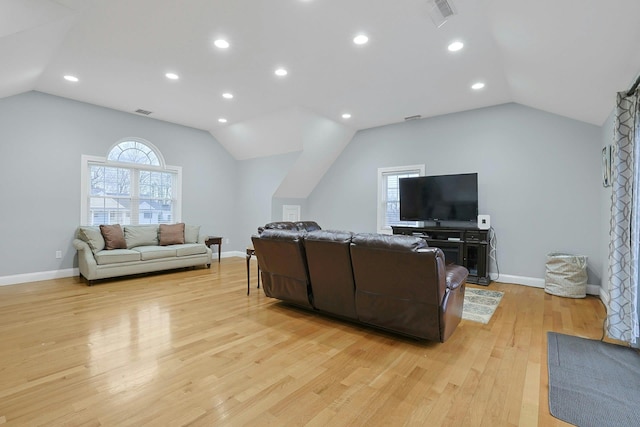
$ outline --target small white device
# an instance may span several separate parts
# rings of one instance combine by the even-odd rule
[[[478,215],[477,218],[477,225],[479,229],[486,230],[490,229],[491,225],[490,224],[490,215]]]

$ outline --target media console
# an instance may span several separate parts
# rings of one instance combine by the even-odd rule
[[[488,270],[489,266],[489,230],[483,230],[476,228],[428,227],[392,226],[393,234],[411,235],[424,238],[429,246],[439,248],[445,253],[445,262],[464,266],[469,272],[467,282],[482,285],[488,285],[491,281]]]

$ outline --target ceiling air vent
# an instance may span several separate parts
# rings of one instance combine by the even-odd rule
[[[455,8],[451,1],[452,0],[428,0],[428,4],[429,14],[431,18],[435,25],[439,28],[447,22],[448,18],[456,14],[457,13]]]
[[[404,118],[405,121],[407,121],[419,119],[421,118],[421,115],[412,115],[414,116],[409,116]]]
[[[152,112],[147,110],[142,109],[139,109],[135,110],[135,113],[146,115],[148,116],[148,115],[152,114]]]

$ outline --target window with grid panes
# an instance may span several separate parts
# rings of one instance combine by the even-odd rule
[[[115,144],[109,152],[106,159],[87,156],[83,156],[83,208],[82,217],[85,225],[116,224],[146,224],[173,223],[180,221],[180,210],[181,202],[179,197],[181,177],[181,167],[166,166],[158,150],[150,142],[137,139],[128,139]]]
[[[399,180],[403,178],[422,176],[425,169],[424,165],[413,165],[411,166],[383,168],[378,169],[378,233],[392,234],[392,226],[417,226],[416,221],[400,221],[400,207]]]

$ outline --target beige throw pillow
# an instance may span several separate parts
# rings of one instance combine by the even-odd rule
[[[185,243],[198,243],[199,234],[200,232],[200,226],[189,225],[185,225]]]
[[[78,237],[82,240],[86,242],[89,246],[94,254],[104,249],[105,247],[105,242],[100,230],[98,226],[81,226],[78,231]]]
[[[119,224],[112,225],[100,225],[100,230],[105,242],[105,250],[120,249],[126,249],[126,242],[124,236],[123,230]]]
[[[184,244],[185,241],[184,236],[185,223],[179,223],[171,225],[165,224],[160,224],[159,229],[159,237],[160,245],[163,246],[177,244]]]
[[[158,246],[158,225],[126,225],[124,228],[124,234],[127,247],[129,249],[140,246]]]

